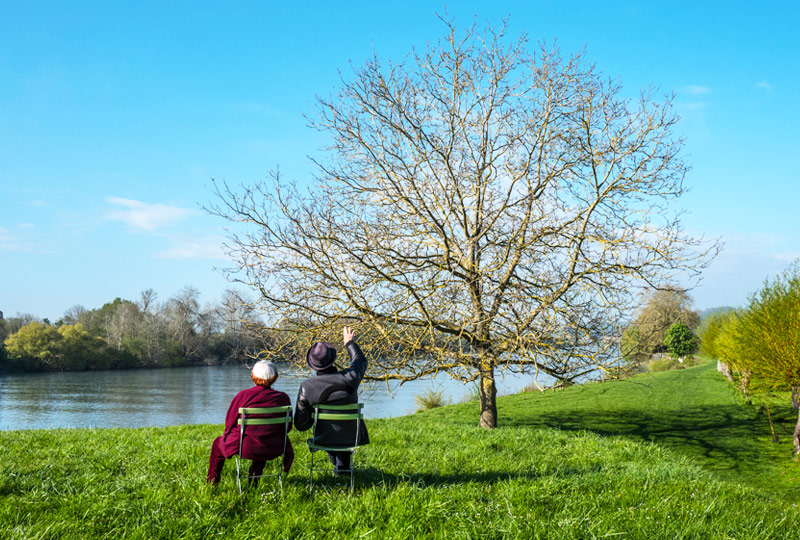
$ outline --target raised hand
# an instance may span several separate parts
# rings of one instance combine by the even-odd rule
[[[345,345],[350,341],[354,339],[354,333],[350,327],[345,326],[344,328],[343,326],[343,341]]]

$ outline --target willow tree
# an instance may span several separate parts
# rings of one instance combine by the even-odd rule
[[[775,279],[765,282],[763,288],[751,297],[747,311],[742,321],[738,344],[741,351],[740,361],[745,367],[762,386],[761,391],[783,391],[790,390],[792,405],[799,412],[793,435],[794,453],[795,462],[800,460],[800,262],[796,262]]]
[[[330,138],[322,156],[312,159],[318,173],[305,190],[275,174],[261,183],[236,188],[217,183],[219,199],[210,211],[250,226],[239,227],[227,245],[238,264],[233,277],[256,288],[274,327],[311,339],[331,335],[344,321],[357,326],[371,360],[369,375],[376,379],[405,381],[444,372],[461,381],[479,380],[481,426],[497,426],[495,375],[499,369],[536,371],[567,381],[595,369],[608,369],[616,357],[620,315],[630,307],[635,284],[657,285],[674,278],[676,272],[695,272],[707,257],[697,240],[686,236],[669,204],[684,192],[685,163],[680,156],[681,142],[671,132],[676,120],[668,97],[659,102],[649,90],[636,99],[623,99],[621,88],[588,65],[581,54],[564,58],[556,48],[530,47],[526,39],[509,40],[505,27],[461,30],[446,20],[449,31],[442,39],[408,55],[402,63],[383,62],[376,54],[346,77],[329,97],[320,97],[311,124]],[[266,353],[283,354],[278,347]]]

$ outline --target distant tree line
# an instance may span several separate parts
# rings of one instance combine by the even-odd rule
[[[96,370],[147,367],[166,367],[237,363],[255,356],[271,338],[262,329],[259,318],[249,302],[235,291],[226,291],[217,305],[200,306],[199,291],[188,286],[164,302],[159,302],[152,288],[142,292],[137,301],[117,299],[96,309],[87,309],[80,305],[72,307],[55,323],[26,314],[0,319],[0,371]]]
[[[726,374],[749,399],[756,397],[761,400],[769,413],[770,398],[790,393],[792,405],[799,413],[793,438],[795,461],[800,457],[800,263],[796,263],[772,281],[765,281],[763,288],[751,296],[746,307],[734,310],[720,311],[708,317],[701,330],[701,352],[724,363]],[[773,430],[773,441],[778,441]]]

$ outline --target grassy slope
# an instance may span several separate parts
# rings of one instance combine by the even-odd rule
[[[743,452],[791,486],[761,450],[762,443],[736,442],[737,438],[759,428],[758,418],[736,406],[725,385],[708,367],[586,387],[556,393],[508,396],[500,400],[501,428],[488,432],[476,427],[476,404],[455,406],[402,418],[369,422],[373,443],[359,452],[357,490],[353,496],[329,481],[311,497],[307,491],[307,452],[302,446],[303,434],[293,433],[298,458],[282,492],[272,482],[240,498],[227,465],[222,485],[214,491],[203,484],[210,442],[220,431],[219,426],[190,426],[128,430],[62,430],[0,433],[0,538],[266,538],[605,538],[800,538],[800,519],[796,502],[786,500],[786,489],[773,490],[717,479],[743,473],[719,467],[719,455],[727,463],[739,463],[734,454]],[[732,429],[713,425],[719,419],[730,420]],[[710,472],[700,465],[718,464]]]
[[[500,398],[499,424],[506,426],[551,427],[566,431],[589,431],[606,436],[620,436],[633,440],[652,442],[685,456],[725,480],[749,484],[786,497],[789,501],[800,502],[800,466],[791,461],[793,447],[791,438],[798,414],[791,409],[788,394],[775,402],[771,410],[779,443],[772,444],[766,412],[756,407],[745,405],[741,397],[729,387],[724,377],[716,371],[714,362],[693,368],[641,375],[625,381],[590,384],[542,394],[521,394]],[[457,408],[443,409],[435,412],[457,423],[477,414],[477,405],[467,405],[465,410]]]

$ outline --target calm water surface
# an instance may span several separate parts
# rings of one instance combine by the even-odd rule
[[[207,367],[116,371],[0,375],[0,430],[94,427],[135,427],[209,423],[222,423],[231,400],[237,392],[252,385],[249,368],[241,366],[212,366]],[[376,418],[402,416],[415,411],[414,396],[429,389],[440,390],[452,401],[459,401],[470,394],[473,385],[464,385],[443,374],[435,379],[409,382],[400,387],[395,382],[387,389],[385,383],[369,383],[360,390],[361,401],[365,402],[365,417]],[[300,383],[311,373],[295,371],[286,364],[278,367],[281,375],[273,387],[288,394],[294,403]],[[505,374],[497,373],[498,394],[516,393],[533,381],[533,375]],[[547,383],[540,375],[539,384]]]

